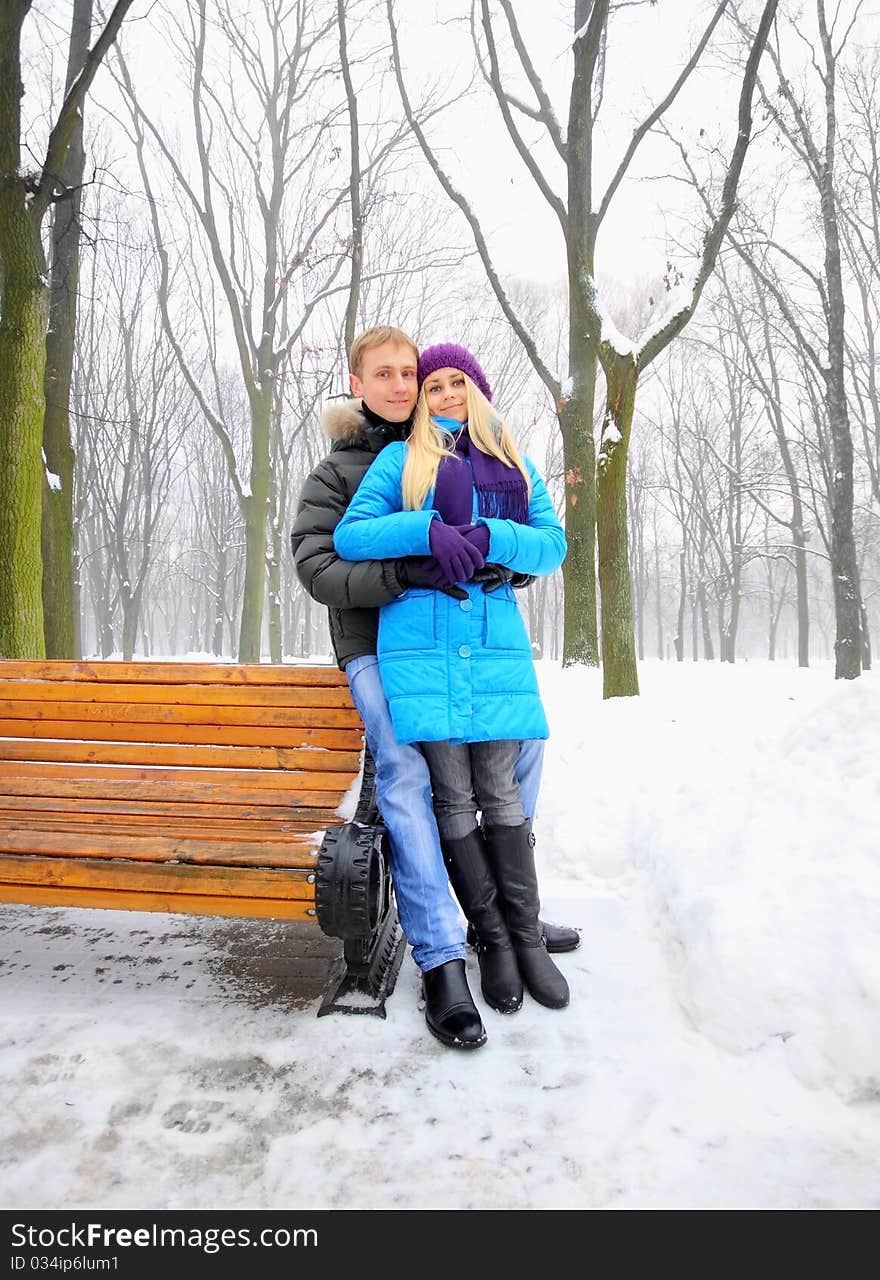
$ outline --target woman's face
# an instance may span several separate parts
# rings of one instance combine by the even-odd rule
[[[454,368],[442,368],[425,378],[422,388],[431,415],[446,417],[462,423],[467,422],[467,393],[464,373]]]

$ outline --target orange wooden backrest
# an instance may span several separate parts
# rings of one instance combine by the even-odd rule
[[[92,890],[108,888],[88,879],[108,880],[102,869],[72,865],[67,859],[117,860],[140,865],[142,891],[148,892],[152,873],[171,891],[176,877],[183,896],[198,879],[197,866],[222,890],[238,892],[234,868],[312,868],[322,829],[336,818],[338,806],[359,772],[363,731],[343,674],[331,667],[164,662],[0,662],[0,853],[8,878],[22,877],[22,858],[29,859],[30,875],[43,883],[90,881]],[[14,892],[0,889],[0,899],[22,901]],[[165,864],[151,873],[148,864]]]

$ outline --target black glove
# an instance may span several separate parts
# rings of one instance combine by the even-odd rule
[[[489,593],[512,581],[516,577],[521,577],[525,575],[515,575],[511,569],[498,563],[488,562],[481,569],[474,570],[473,581],[481,583],[484,593]]]
[[[459,586],[439,586],[436,580],[436,563],[432,557],[411,557],[398,558],[395,562],[395,570],[398,580],[404,590],[412,587],[439,590],[457,600],[467,599],[467,592]]]

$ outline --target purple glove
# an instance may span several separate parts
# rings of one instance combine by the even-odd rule
[[[489,552],[490,536],[488,526],[484,525],[463,525],[455,526],[466,540],[479,551],[485,561],[488,557]]]
[[[456,527],[447,525],[438,519],[433,519],[429,527],[429,546],[438,568],[438,584],[449,586],[459,582],[466,582],[473,576],[474,570],[483,566],[485,559],[479,550],[468,541]]]

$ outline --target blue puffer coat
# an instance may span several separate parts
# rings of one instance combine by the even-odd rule
[[[459,601],[439,591],[411,589],[381,608],[378,644],[381,677],[399,742],[450,740],[455,743],[508,739],[546,738],[550,734],[539,694],[528,636],[510,585],[485,594],[479,584],[466,583],[467,599]],[[429,524],[440,515],[431,506],[432,492],[421,511],[403,511],[401,482],[406,453],[405,443],[388,444],[370,468],[333,534],[337,555],[352,561],[429,554]],[[528,525],[504,519],[477,517],[475,496],[473,522],[487,525],[490,533],[488,561],[503,564],[517,572],[545,576],[563,563],[567,541],[543,481],[529,460],[524,459],[532,482]]]

